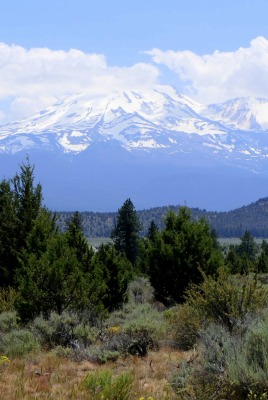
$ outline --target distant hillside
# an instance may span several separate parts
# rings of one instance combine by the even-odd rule
[[[206,212],[205,214],[207,219],[218,234],[219,237],[240,237],[246,231],[244,230],[249,230],[254,237],[259,237],[268,238],[268,198],[262,198],[255,202],[232,211],[219,213],[215,212]]]
[[[211,226],[217,233],[219,237],[240,237],[244,234],[245,230],[249,230],[254,237],[259,237],[268,238],[268,198],[263,198],[251,204],[228,212],[214,212],[203,210],[196,208],[191,209],[193,219],[198,219],[205,216]],[[81,215],[83,223],[84,234],[89,238],[96,237],[110,237],[111,232],[116,222],[116,217],[117,213],[113,212],[102,213],[98,212],[82,212]],[[170,208],[176,212],[180,206],[165,206],[153,208],[147,210],[137,211],[143,227],[141,234],[145,235],[152,219],[161,230],[165,225],[165,215]],[[71,212],[58,212],[59,227],[63,230],[66,228],[66,223],[72,214]]]

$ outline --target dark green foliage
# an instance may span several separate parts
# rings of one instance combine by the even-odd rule
[[[263,240],[261,244],[261,250],[259,255],[256,261],[256,272],[259,273],[267,273],[268,271],[268,245],[267,241]]]
[[[41,254],[33,253],[27,254],[24,260],[19,276],[19,283],[20,297],[17,303],[17,307],[20,317],[24,320],[32,319],[41,313],[46,316],[52,311],[56,311],[60,314],[67,309],[82,309],[89,305],[93,297],[95,301],[95,290],[93,281],[91,276],[84,273],[76,256],[75,250],[69,246],[67,235],[61,235],[56,232],[47,242],[47,250]]]
[[[151,223],[148,230],[147,235],[147,236],[150,240],[154,240],[155,239],[157,234],[159,231],[158,227],[157,226],[154,221],[151,221]]]
[[[29,160],[27,160],[27,164],[22,164],[20,168],[20,174],[16,174],[12,181],[14,188],[15,202],[16,206],[17,226],[17,237],[19,249],[25,246],[28,234],[30,233],[34,225],[35,221],[42,206],[42,189],[40,184],[34,185],[34,167],[29,164]]]
[[[245,264],[243,259],[237,254],[236,247],[233,245],[231,245],[225,260],[227,265],[228,265],[229,269],[232,274],[239,274],[243,273],[244,267]]]
[[[68,223],[67,236],[67,240],[69,245],[75,252],[77,259],[81,265],[84,272],[89,272],[91,269],[92,259],[94,252],[89,246],[87,241],[83,233],[82,223],[80,214],[76,211],[72,216]]]
[[[250,261],[254,261],[257,251],[257,246],[254,240],[254,238],[248,230],[246,230],[244,234],[241,238],[241,244],[238,246],[237,251],[239,255],[250,260]]]
[[[20,174],[16,174],[14,178],[9,181],[3,180],[0,184],[0,274],[0,286],[16,286],[16,275],[21,266],[20,259],[22,254],[26,248],[28,239],[32,232],[38,218],[43,209],[42,204],[42,190],[40,184],[34,185],[34,167],[30,166],[28,159],[27,163],[20,166]],[[47,226],[40,226],[42,231]]]
[[[105,286],[102,297],[102,301],[105,307],[110,311],[122,304],[127,287],[130,280],[132,276],[132,268],[131,264],[123,254],[115,250],[114,246],[109,244],[105,245],[101,245],[98,251],[94,257],[94,264],[98,269],[101,273],[102,281]]]
[[[149,244],[147,249],[148,255],[148,270],[151,283],[155,290],[156,298],[166,304],[174,302],[178,302],[182,301],[184,291],[191,282],[199,283],[202,279],[200,268],[210,274],[214,274],[222,263],[222,257],[217,245],[215,239],[211,234],[209,224],[203,219],[196,222],[191,219],[190,211],[185,207],[181,207],[177,215],[172,211],[169,212],[166,219],[166,226],[161,233],[156,232],[153,239]]]
[[[18,263],[17,256],[18,242],[17,233],[17,213],[15,203],[15,197],[14,192],[9,181],[3,180],[0,184],[0,286],[8,286],[14,283],[14,272],[16,268]]]
[[[137,213],[131,200],[127,199],[122,206],[118,211],[117,222],[115,227],[111,234],[111,238],[113,239],[116,250],[121,251],[134,266],[137,262],[139,243],[139,232],[141,228]]]
[[[259,273],[267,273],[268,271],[268,256],[264,253],[266,252],[262,251],[258,258],[256,262],[256,272]]]
[[[258,270],[258,265],[260,262],[260,270],[265,267],[263,264],[265,260],[263,259],[261,260],[257,259],[258,247],[254,239],[254,238],[247,229],[244,234],[241,238],[241,243],[236,245],[231,245],[228,252],[226,257],[226,261],[230,269],[231,273],[235,273],[246,274],[252,271]]]

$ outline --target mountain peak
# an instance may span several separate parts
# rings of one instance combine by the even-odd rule
[[[254,155],[263,154],[263,149],[248,146],[241,146],[237,136],[233,136],[235,131],[244,132],[253,131],[260,132],[268,128],[268,101],[264,99],[233,99],[220,104],[211,105],[207,107],[184,95],[177,93],[173,87],[166,85],[156,85],[152,88],[143,90],[116,91],[107,96],[94,98],[89,94],[74,94],[63,99],[48,108],[22,120],[0,127],[0,152],[18,152],[24,149],[36,148],[42,146],[47,149],[60,149],[64,152],[77,154],[84,151],[94,144],[114,140],[128,151],[144,151],[160,149],[168,153],[192,152],[194,148],[199,151],[215,156],[221,153],[228,158],[238,149],[240,158],[254,153]]]

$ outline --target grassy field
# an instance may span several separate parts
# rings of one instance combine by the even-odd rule
[[[85,384],[86,377],[93,373],[95,375],[101,372],[111,372],[113,376],[119,376],[126,372],[131,378],[131,383],[128,392],[125,396],[121,395],[118,389],[114,389],[107,399],[112,400],[138,400],[142,398],[146,399],[151,397],[155,400],[172,400],[177,398],[171,388],[168,379],[177,367],[179,361],[183,359],[188,360],[191,356],[191,352],[180,352],[169,349],[162,349],[156,352],[149,352],[148,356],[143,358],[135,356],[131,356],[119,359],[115,362],[106,363],[103,367],[88,361],[75,362],[64,358],[59,357],[52,353],[41,353],[36,355],[28,356],[24,359],[11,359],[10,362],[0,366],[0,386],[1,400],[55,399],[59,400],[102,399],[97,389],[95,394],[89,391]]]

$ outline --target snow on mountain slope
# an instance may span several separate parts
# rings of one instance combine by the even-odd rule
[[[128,151],[147,151],[161,150],[169,154],[184,153],[203,154],[215,157],[220,155],[224,158],[236,157],[246,160],[253,157],[266,157],[268,153],[268,146],[267,135],[257,138],[256,132],[260,133],[268,129],[268,101],[263,99],[235,99],[216,105],[205,106],[183,95],[179,94],[170,86],[158,85],[151,89],[140,91],[116,92],[107,97],[93,98],[84,94],[78,94],[70,96],[58,102],[50,107],[20,121],[0,127],[0,153],[16,153],[23,150],[38,149],[55,150],[72,154],[81,153],[97,143],[106,143],[115,141]],[[250,132],[254,131],[254,137]]]
[[[210,105],[207,109],[207,113],[208,117],[223,123],[223,124],[232,126],[232,127],[237,129],[258,131],[263,130],[268,130],[268,99],[254,98],[250,98],[238,98],[224,102],[225,103]]]
[[[132,91],[112,94],[105,98],[92,99],[87,95],[80,94],[71,96],[36,114],[19,121],[0,127],[0,151],[17,152],[20,148],[43,145],[52,148],[56,145],[64,151],[77,153],[83,151],[96,141],[118,140],[128,150],[140,148],[141,149],[171,147],[178,142],[180,132],[203,135],[208,134],[226,134],[218,122],[209,121],[207,117],[202,117],[201,112],[205,107],[186,96],[180,95],[170,86],[157,86],[153,89],[140,92]],[[169,138],[166,137],[168,131]]]

